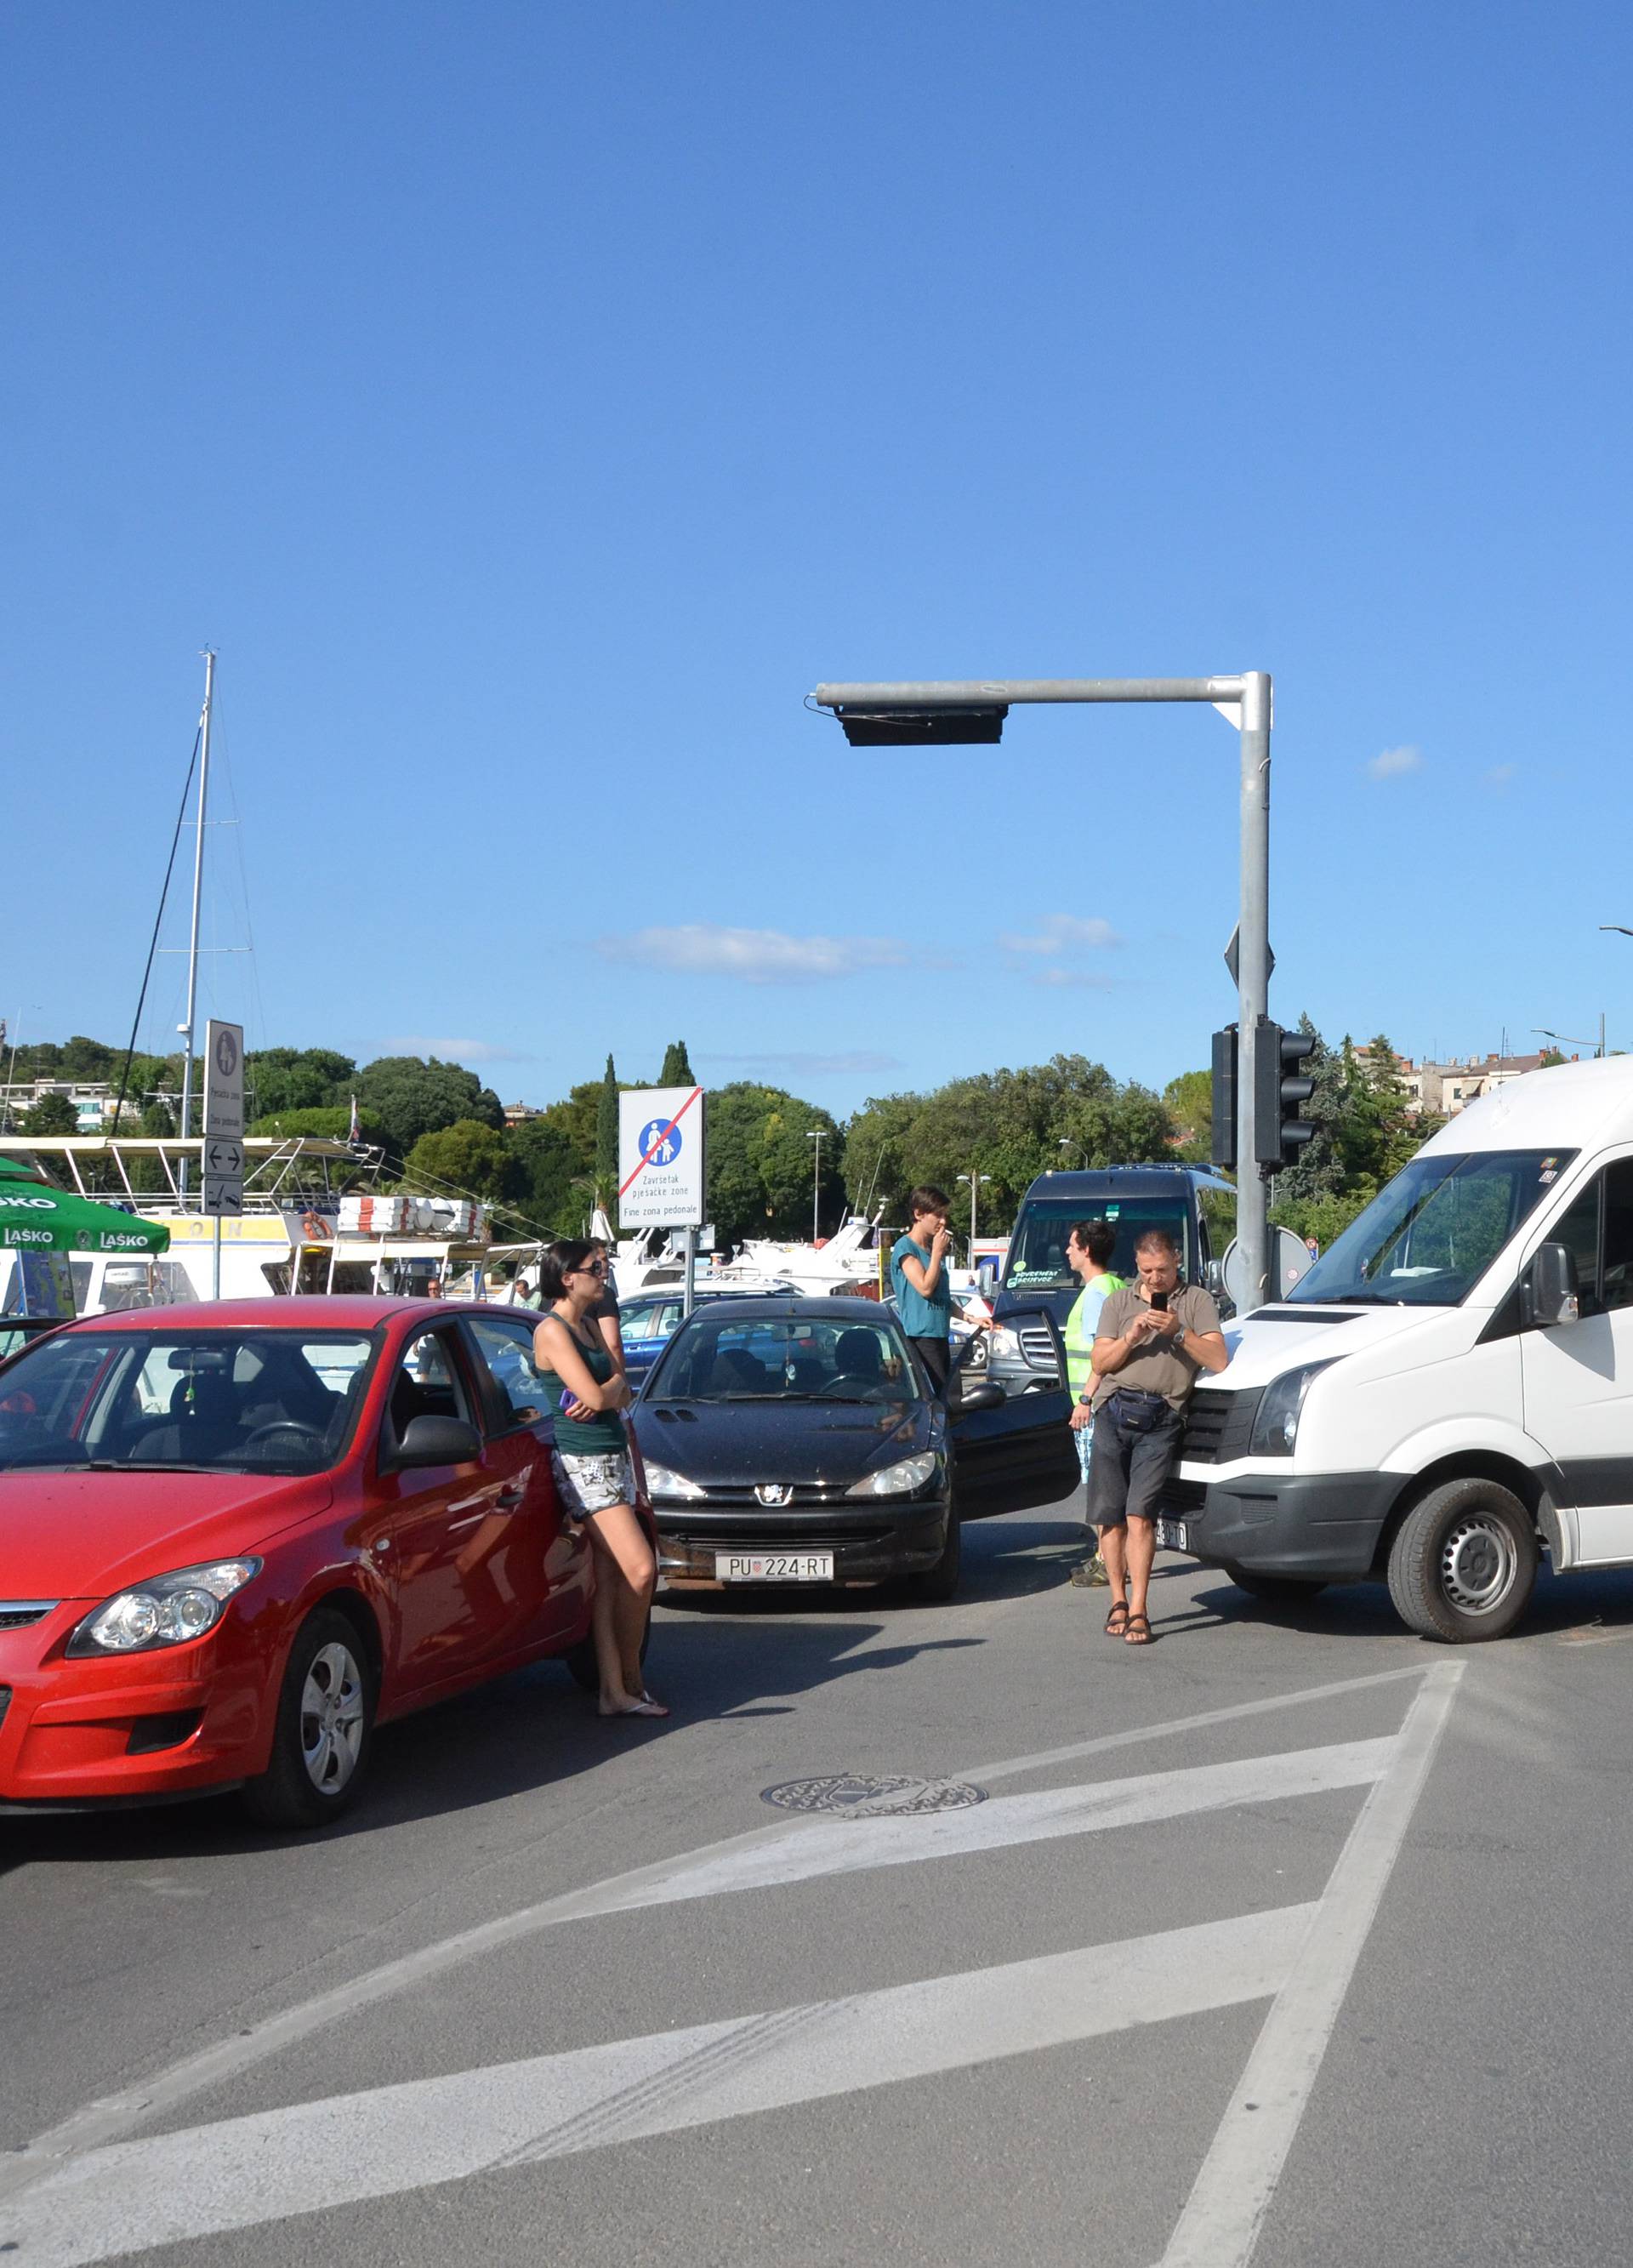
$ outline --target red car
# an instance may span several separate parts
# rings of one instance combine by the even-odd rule
[[[549,1469],[550,1408],[532,1362],[532,1316],[482,1306],[340,1297],[254,1300],[100,1315],[62,1329],[0,1366],[0,1810],[35,1811],[190,1796],[239,1786],[255,1815],[276,1825],[315,1825],[340,1813],[364,1780],[373,1726],[544,1656],[559,1655],[593,1689],[591,1549],[561,1521]]]

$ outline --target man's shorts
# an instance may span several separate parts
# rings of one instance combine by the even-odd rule
[[[1089,1491],[1089,1520],[1099,1528],[1122,1526],[1128,1518],[1155,1521],[1168,1482],[1179,1462],[1184,1430],[1184,1414],[1169,1410],[1150,1430],[1139,1430],[1118,1421],[1114,1400],[1101,1406],[1095,1416]]]
[[[576,1527],[590,1516],[618,1504],[635,1504],[635,1480],[632,1462],[627,1451],[596,1454],[570,1454],[552,1450],[552,1470],[563,1516]]]

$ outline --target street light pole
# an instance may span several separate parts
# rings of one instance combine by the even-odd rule
[[[813,1245],[817,1241],[820,1233],[819,1221],[820,1147],[824,1138],[823,1130],[807,1130],[806,1138],[816,1145],[813,1153]]]
[[[1239,730],[1240,757],[1240,899],[1236,948],[1238,1004],[1238,1246],[1246,1289],[1241,1313],[1262,1304],[1269,1290],[1269,1179],[1257,1160],[1256,1064],[1262,1020],[1267,1018],[1269,954],[1268,926],[1269,814],[1272,683],[1269,673],[1257,671],[1205,678],[984,681],[818,685],[811,700],[835,711],[853,746],[990,744],[998,740],[1009,708],[1015,705],[1098,703],[1207,703],[1217,708]]]
[[[970,1241],[971,1247],[970,1265],[975,1266],[974,1247],[977,1234],[978,1188],[980,1184],[990,1182],[991,1175],[980,1174],[973,1168],[970,1173],[958,1175],[958,1181],[969,1184],[971,1196],[971,1212]]]

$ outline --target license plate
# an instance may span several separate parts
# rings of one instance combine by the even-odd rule
[[[1159,1519],[1155,1523],[1155,1539],[1157,1546],[1183,1552],[1188,1550],[1188,1527],[1186,1521]]]
[[[716,1580],[722,1582],[815,1582],[834,1580],[834,1554],[830,1552],[730,1554],[718,1551],[715,1556]]]

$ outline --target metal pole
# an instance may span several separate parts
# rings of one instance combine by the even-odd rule
[[[222,1228],[221,1217],[217,1213],[213,1223],[212,1277],[212,1300],[218,1301],[221,1296],[221,1263]]]
[[[695,1309],[694,1278],[697,1243],[697,1231],[695,1226],[688,1225],[684,1231],[684,1256],[685,1268],[683,1285],[683,1318],[690,1316]]]
[[[813,1243],[816,1242],[820,1234],[820,1164],[822,1133],[819,1129],[809,1135],[813,1143]]]
[[[184,1061],[180,1133],[184,1140],[189,1137],[195,1049],[195,1010],[202,868],[210,758],[215,652],[205,650],[206,681],[201,723],[201,758],[196,821],[184,1049]],[[184,1200],[188,1188],[189,1162],[184,1152],[180,1161],[180,1185]]]
[[[1600,1010],[1599,1020],[1599,1040],[1597,1054],[1600,1059],[1605,1058],[1607,1052],[1606,1025],[1606,1012]]]
[[[1258,1147],[1256,1069],[1261,1020],[1267,1017],[1269,946],[1268,924],[1271,680],[1266,672],[1250,672],[1242,680],[1240,745],[1240,901],[1238,951],[1239,1028],[1238,1049],[1238,1241],[1247,1292],[1240,1310],[1247,1313],[1269,1297],[1269,1185],[1256,1158]]]

